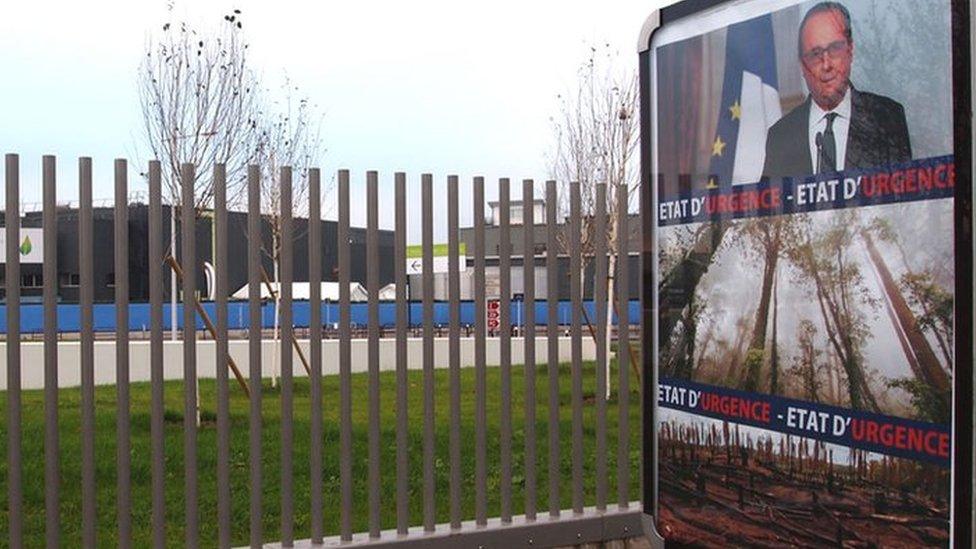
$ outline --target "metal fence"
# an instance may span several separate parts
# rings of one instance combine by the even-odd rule
[[[292,345],[282,344],[280,392],[268,393],[262,387],[261,218],[260,169],[251,165],[247,175],[249,302],[247,381],[248,404],[246,464],[232,474],[248,474],[248,528],[251,547],[277,541],[281,546],[326,544],[413,545],[428,547],[547,547],[641,536],[641,508],[631,502],[630,367],[618,367],[616,457],[608,456],[608,401],[599,389],[584,401],[583,337],[596,337],[596,385],[606,382],[606,323],[595,321],[594,334],[583,334],[581,239],[569,239],[572,282],[570,404],[560,403],[557,301],[548,301],[548,397],[537,388],[536,337],[524,338],[524,425],[513,424],[512,336],[501,329],[497,431],[490,432],[487,401],[484,178],[473,178],[475,314],[474,441],[462,439],[462,404],[460,274],[457,261],[449,261],[448,379],[450,397],[443,403],[435,384],[434,318],[433,277],[434,180],[430,174],[421,176],[421,202],[408,210],[422,215],[423,269],[423,375],[420,389],[409,384],[407,363],[408,307],[405,291],[396,292],[396,402],[381,402],[378,227],[380,214],[378,173],[366,172],[368,370],[365,394],[355,393],[351,374],[350,227],[350,172],[337,172],[339,319],[338,445],[326,440],[322,367],[322,301],[318,284],[312,284],[309,311],[309,432],[296,432]],[[20,310],[19,217],[6,217],[7,515],[9,543],[13,548],[40,542],[25,537],[25,516],[43,514],[45,546],[73,545],[78,541],[62,539],[62,468],[67,460],[80,462],[81,544],[87,547],[105,544],[96,526],[107,502],[96,497],[96,416],[93,308],[92,233],[92,161],[86,157],[78,161],[80,286],[80,456],[61,454],[59,421],[57,285],[56,192],[56,160],[43,157],[43,323],[44,327],[43,454],[43,511],[25,506],[24,461],[41,459],[24,453],[21,382],[20,357]],[[167,525],[167,463],[163,371],[163,273],[150,267],[150,346],[149,461],[151,512],[147,519],[153,547],[165,547],[167,527],[180,529],[185,546],[232,545],[232,516],[231,393],[228,372],[227,200],[224,168],[218,165],[213,173],[216,244],[216,515],[201,517],[200,471],[197,416],[200,397],[190,380],[197,379],[197,310],[183,306],[182,522]],[[129,333],[123,329],[116,336],[114,532],[110,541],[126,548],[133,545],[133,414],[129,378]],[[115,326],[128,326],[127,163],[115,160]],[[281,171],[281,340],[293,339],[292,170]],[[395,520],[382,514],[381,445],[392,442],[382,435],[381,406],[395,406]],[[194,237],[194,165],[182,165],[182,242],[179,261],[187,274],[198,270]],[[395,217],[395,281],[399,289],[406,286],[407,177],[396,173],[391,206]],[[263,479],[262,400],[280,401],[279,478]],[[162,174],[160,162],[149,162],[149,257],[161,263],[167,252],[162,237]],[[617,275],[619,363],[630,363],[627,238],[621,238]],[[499,180],[500,292],[509,295],[512,250],[509,179]],[[597,237],[593,254],[596,272],[595,317],[607,318],[607,240]],[[459,255],[459,178],[447,178],[447,230],[451,258]],[[272,540],[265,534],[268,480],[278,483],[280,531]],[[474,454],[474,517],[463,512],[462,456]],[[354,454],[353,403],[362,400],[367,408],[366,453]],[[6,205],[19,205],[18,155],[5,156]],[[557,184],[545,182],[546,220],[533,220],[532,208],[524,208],[524,225],[539,221],[557,227]],[[536,325],[533,261],[525,262],[525,324]],[[435,407],[448,406],[449,440],[446,456],[437,452]],[[309,172],[309,216],[320,218],[320,171]],[[595,234],[606,234],[606,187],[596,186]],[[568,469],[560,442],[561,410],[571,409],[571,446]],[[550,288],[556,287],[557,231],[550,229],[546,260]],[[579,185],[570,185],[570,230],[578,234],[582,217]],[[354,500],[354,464],[366,460],[366,505]],[[338,453],[337,493],[326,494],[326,452]],[[296,532],[296,491],[308,495],[309,529]],[[409,426],[422,420],[422,453],[410,454]],[[309,224],[310,255],[323,249],[320,223]],[[628,234],[627,195],[619,192],[619,234]],[[408,416],[408,399],[414,390],[422,391],[422,417]],[[513,431],[522,431],[524,464],[513,463]],[[548,451],[548,486],[539,486],[538,457]],[[216,522],[216,539],[200,539],[201,519]],[[309,437],[309,452],[296,464],[295,437]],[[571,478],[571,509],[561,507],[561,483]],[[326,537],[324,517],[338,514],[338,535]],[[533,204],[535,184],[527,179],[521,189],[523,204]],[[499,490],[498,517],[489,518],[489,490]],[[308,467],[308,487],[295,488],[296,467]],[[498,436],[498,463],[489,463],[489,434]],[[367,532],[354,533],[355,512],[366,511]],[[196,295],[196,277],[183,277],[183,295]],[[322,280],[321,261],[310,260],[310,280]],[[448,492],[449,512],[437,508],[436,493]],[[438,481],[437,470],[444,462],[449,470],[447,483]],[[594,423],[585,427],[584,408],[593,405]],[[501,325],[511,325],[510,309],[501,307]],[[548,422],[537,415],[537,400],[546,404]],[[411,461],[423,463],[420,476],[411,476]],[[533,249],[531,231],[523,231],[526,251]],[[616,486],[609,486],[611,461],[616,465]],[[518,493],[523,515],[512,515]]]

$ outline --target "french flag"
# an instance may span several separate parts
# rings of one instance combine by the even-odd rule
[[[721,103],[716,133],[710,147],[709,179],[705,185],[712,189],[760,181],[764,164],[766,132],[782,115],[778,87],[772,23],[769,14],[729,26],[727,31],[725,69]]]

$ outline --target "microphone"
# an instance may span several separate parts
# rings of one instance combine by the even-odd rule
[[[816,153],[816,173],[820,174],[823,170],[822,161],[823,133],[818,131],[815,137]]]

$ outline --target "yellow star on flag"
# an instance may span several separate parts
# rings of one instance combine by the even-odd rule
[[[732,120],[741,120],[741,106],[738,101],[734,102],[729,108],[731,115]]]
[[[722,141],[720,136],[716,136],[716,140],[713,144],[712,152],[713,156],[722,156],[723,152],[726,145],[727,144]]]
[[[718,185],[715,177],[710,177],[706,186],[707,189],[714,189],[718,187]]]

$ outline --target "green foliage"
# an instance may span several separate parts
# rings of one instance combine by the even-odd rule
[[[748,350],[745,360],[745,366],[746,374],[743,386],[744,390],[754,392],[760,390],[760,378],[764,357],[764,350],[759,348],[752,348]]]
[[[921,314],[916,314],[916,318],[920,326],[942,337],[947,341],[951,341],[953,336],[953,325],[954,301],[951,293],[935,282],[931,273],[925,271],[918,273],[906,273],[901,278],[901,283],[908,289],[907,296],[909,303],[915,311],[921,311]]]
[[[890,380],[887,384],[889,388],[899,388],[907,392],[910,396],[912,405],[916,412],[916,419],[935,423],[946,424],[951,421],[951,413],[949,408],[950,396],[949,392],[940,392],[924,382],[913,378],[899,378],[901,379]]]

